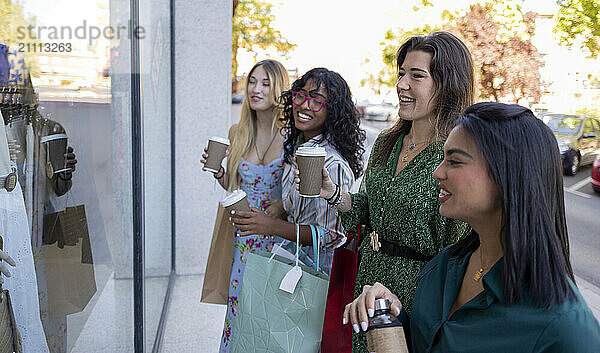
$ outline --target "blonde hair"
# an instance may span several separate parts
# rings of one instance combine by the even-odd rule
[[[229,155],[227,163],[227,170],[229,173],[229,182],[227,190],[232,191],[239,187],[238,180],[238,166],[241,159],[254,145],[256,134],[256,112],[250,108],[248,90],[249,80],[247,78],[245,88],[245,96],[242,104],[241,115],[229,151]],[[277,102],[282,92],[289,89],[289,77],[287,71],[282,64],[277,61],[268,59],[261,61],[254,65],[246,77],[249,78],[257,67],[262,67],[266,72],[269,79],[270,87],[270,98],[273,105],[273,116],[272,129],[283,127],[282,116],[282,108]]]

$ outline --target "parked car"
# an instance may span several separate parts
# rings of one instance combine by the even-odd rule
[[[564,172],[568,175],[575,175],[580,166],[593,163],[594,159],[600,154],[600,119],[592,116],[587,116],[560,114],[546,114],[543,118],[546,123],[552,130],[555,134],[561,155]]]
[[[365,107],[365,113],[364,118],[368,120],[385,121],[392,121],[396,119],[398,114],[398,107],[388,103],[383,103],[379,104],[370,104]]]
[[[239,93],[241,94],[237,94],[233,96],[232,97],[232,103],[234,104],[238,104],[242,103],[242,102],[244,98],[244,94],[243,94]]]
[[[356,110],[358,110],[359,116],[361,119],[365,117],[366,109],[368,102],[359,102],[355,103]]]
[[[593,190],[599,193],[600,193],[600,155],[598,155],[594,161],[592,168],[591,175],[591,182]]]

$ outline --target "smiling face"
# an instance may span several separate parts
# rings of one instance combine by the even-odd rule
[[[293,114],[295,126],[298,129],[303,132],[305,140],[308,140],[322,133],[323,126],[327,117],[327,105],[325,105],[317,112],[311,111],[309,108],[308,98],[300,105],[293,104]],[[323,86],[317,87],[312,79],[309,79],[305,85],[299,90],[305,97],[316,98],[327,103],[327,92]]]
[[[251,109],[257,111],[264,111],[272,109],[274,104],[271,98],[271,83],[265,69],[261,66],[257,66],[248,78],[247,91],[249,104]]]
[[[399,69],[398,79],[396,87],[399,100],[399,110],[398,115],[401,119],[406,120],[413,121],[421,119],[429,119],[433,113],[435,90],[436,86],[430,72],[430,66],[433,54],[419,50],[408,52],[402,64]]]
[[[479,225],[489,224],[493,220],[501,220],[502,208],[502,203],[495,184],[489,175],[486,162],[471,135],[462,128],[458,127],[452,130],[444,146],[444,159],[434,172],[433,177],[440,182],[440,214],[446,217],[465,221],[475,228]]]

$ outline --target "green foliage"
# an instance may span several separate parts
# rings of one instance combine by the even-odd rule
[[[539,100],[542,92],[539,69],[543,64],[540,53],[530,41],[535,32],[535,16],[532,12],[524,14],[514,0],[504,0],[491,3],[473,5],[465,12],[455,13],[445,10],[441,13],[442,25],[436,28],[428,26],[408,30],[403,28],[396,31],[389,30],[381,44],[384,67],[376,74],[370,74],[361,81],[361,85],[369,87],[377,94],[381,94],[383,90],[391,90],[395,85],[396,79],[395,54],[399,46],[410,36],[426,34],[436,30],[445,30],[453,33],[463,40],[471,52],[476,73],[476,84],[480,99],[498,100],[504,96],[512,96],[515,101],[526,97],[534,101]]]
[[[237,53],[238,49],[243,48],[254,54],[256,60],[259,49],[264,50],[269,48],[273,48],[282,53],[286,54],[294,48],[295,44],[289,43],[278,30],[274,29],[271,25],[275,18],[272,12],[273,5],[267,3],[261,0],[240,0],[237,3],[232,21],[232,73],[234,85],[236,81],[238,64],[237,59]]]
[[[449,30],[462,38],[471,52],[476,73],[479,98],[485,100],[497,100],[510,97],[512,101],[516,102],[523,98],[529,99],[533,102],[539,101],[543,90],[539,70],[544,64],[541,55],[531,41],[531,37],[535,34],[535,13],[524,13],[510,0],[501,2],[471,5],[469,11],[462,16],[455,18],[453,22],[448,25]]]
[[[426,25],[426,26],[406,31],[401,29],[396,32],[392,30],[386,31],[384,40],[380,44],[382,52],[382,59],[385,66],[376,74],[369,74],[360,82],[361,86],[369,87],[378,95],[384,94],[395,87],[397,78],[396,59],[396,55],[400,44],[410,37],[418,35],[425,35],[431,32],[440,29]]]
[[[555,30],[560,43],[564,44],[570,47],[577,45],[582,49],[589,51],[591,57],[597,57],[600,52],[600,0],[559,0],[560,7],[556,19]]]

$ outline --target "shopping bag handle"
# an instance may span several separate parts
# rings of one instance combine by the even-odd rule
[[[319,271],[319,246],[321,231],[316,228],[321,228],[311,225],[309,225],[310,229],[311,229],[312,241],[314,255],[315,261],[316,259],[314,266],[316,271]]]
[[[71,203],[75,208],[75,203],[73,195],[71,190],[69,190],[66,196],[65,201],[65,206],[64,208],[66,213],[66,210],[68,206],[68,202],[69,198],[71,199]]]
[[[299,224],[296,223],[295,225],[296,231],[296,254],[296,266],[300,265],[299,264]],[[273,259],[276,254],[277,253],[273,252],[268,261],[270,263]]]

